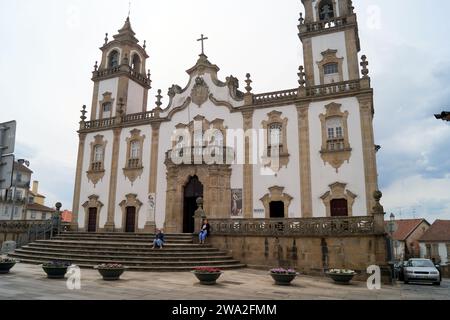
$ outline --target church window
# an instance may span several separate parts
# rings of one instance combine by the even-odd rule
[[[87,173],[88,180],[94,184],[94,186],[104,177],[105,173],[105,168],[104,164],[106,144],[108,143],[104,140],[104,136],[100,135],[95,135],[94,140],[90,144],[91,148],[90,163],[89,171]]]
[[[271,166],[273,170],[278,171],[282,167],[286,167],[289,161],[289,155],[287,141],[287,128],[288,118],[282,118],[282,113],[277,111],[273,111],[267,115],[270,118],[262,123],[263,129],[267,130],[267,148],[265,153],[268,159],[263,159],[266,166]],[[274,163],[270,158],[275,156],[279,159]],[[278,165],[275,163],[278,162]]]
[[[327,120],[327,124],[326,122],[328,134],[328,140],[327,142],[329,151],[335,151],[344,149],[344,139],[342,125],[342,118],[340,117],[332,117],[328,119]]]
[[[118,66],[119,64],[119,52],[116,50],[114,50],[110,53],[109,58],[109,68],[113,68]]]
[[[133,183],[142,173],[143,171],[143,161],[142,157],[143,153],[143,147],[145,135],[141,135],[141,130],[135,129],[130,132],[131,136],[126,139],[127,143],[127,157],[124,170],[123,168],[124,175]]]
[[[136,72],[140,72],[141,70],[141,60],[138,54],[134,54],[133,56],[132,63],[132,69],[136,71]]]
[[[110,118],[111,116],[112,107],[112,103],[111,102],[108,102],[104,103],[102,107],[103,107],[103,118]]]
[[[94,157],[92,165],[92,170],[95,171],[99,171],[103,169],[103,162],[104,150],[102,145],[96,145],[94,148]]]
[[[333,5],[332,0],[322,0],[319,5],[319,19],[322,20],[328,20],[334,18],[334,9]]]
[[[338,68],[338,64],[336,63],[331,63],[324,65],[324,75],[330,75],[339,73]]]

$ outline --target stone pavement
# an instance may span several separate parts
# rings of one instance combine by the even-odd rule
[[[383,286],[381,290],[368,291],[365,283],[356,282],[348,286],[336,285],[326,278],[302,276],[296,279],[291,287],[283,287],[274,285],[270,276],[264,271],[249,269],[226,271],[219,280],[217,286],[203,286],[198,284],[196,278],[188,272],[172,273],[157,273],[125,272],[120,281],[114,282],[104,282],[96,270],[88,269],[81,269],[81,290],[68,290],[66,286],[66,280],[52,280],[48,279],[40,266],[23,264],[18,263],[12,270],[10,274],[0,275],[0,300],[150,300],[154,299],[167,300],[209,300],[213,299],[232,300],[254,299],[259,300],[312,300],[338,300],[342,299],[349,300],[367,299],[372,300],[450,300],[450,280],[445,280],[440,287],[425,284],[413,285],[396,284],[395,286]]]

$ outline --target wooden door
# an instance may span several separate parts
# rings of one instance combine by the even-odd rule
[[[334,217],[344,217],[348,216],[348,203],[346,199],[336,199],[332,200],[330,205],[331,207],[331,216]]]
[[[126,225],[125,232],[129,233],[133,233],[137,231],[135,230],[136,220],[136,208],[134,207],[127,207],[126,210]]]
[[[88,225],[88,232],[93,232],[93,233],[97,232],[97,208],[89,208]]]

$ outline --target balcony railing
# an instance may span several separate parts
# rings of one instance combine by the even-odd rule
[[[204,146],[202,147],[191,147],[177,148],[166,152],[166,161],[168,161],[177,164],[232,164],[235,159],[235,153],[234,148],[229,147],[209,146]]]
[[[91,166],[91,171],[102,171],[103,169],[103,162],[93,162]]]
[[[112,118],[102,119],[90,121],[84,123],[84,129],[95,129],[106,128],[111,127],[119,123],[116,117]],[[145,121],[152,119],[154,115],[153,111],[147,111],[149,112],[144,112],[125,115],[120,118],[120,122],[121,123],[131,123]]]
[[[298,89],[291,89],[289,90],[279,91],[260,94],[257,94],[253,96],[253,103],[256,105],[268,103],[276,101],[280,101],[293,100],[297,98],[298,93]]]
[[[140,159],[130,159],[129,158],[128,163],[127,169],[137,169],[142,167]]]
[[[142,74],[134,70],[130,67],[126,65],[121,65],[123,66],[118,66],[106,69],[98,70],[93,72],[93,78],[94,80],[99,78],[108,77],[115,74],[122,73],[126,74],[131,78],[144,85],[148,87],[150,87],[151,81],[145,74]]]
[[[373,216],[365,216],[361,217],[339,217],[317,218],[278,219],[207,219],[211,226],[211,232],[215,235],[257,236],[343,236],[366,235],[375,234],[375,222]]]
[[[324,96],[355,91],[357,91],[361,88],[359,79],[349,81],[333,83],[322,85],[306,87],[306,96],[309,97]]]
[[[332,29],[344,26],[348,24],[348,20],[347,17],[335,17],[337,18],[333,18],[326,20],[301,24],[299,27],[300,28],[300,32],[309,32],[322,31],[328,29]]]

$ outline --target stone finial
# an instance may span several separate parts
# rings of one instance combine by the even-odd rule
[[[305,20],[303,17],[303,13],[301,12],[300,11],[300,16],[299,20],[298,20],[300,25],[303,25]]]
[[[147,79],[151,90],[151,85],[152,83],[150,69],[148,69],[147,75]]]
[[[349,14],[353,14],[354,12],[354,7],[352,3],[352,0],[348,0],[348,10]]]
[[[81,114],[80,118],[82,123],[84,123],[87,118],[86,116],[87,112],[86,109],[86,105],[83,105],[81,112]]]
[[[98,69],[98,61],[96,61],[94,67],[94,68],[95,73]]]
[[[305,78],[306,75],[304,71],[304,67],[302,66],[299,67],[299,72],[298,74],[299,78],[298,82],[299,82],[300,87],[304,87],[306,83]]]
[[[246,75],[246,79],[245,81],[247,85],[245,88],[247,92],[247,93],[251,93],[252,89],[251,84],[252,82],[250,73],[247,73]]]
[[[368,60],[367,62],[367,58],[364,54],[361,58],[361,62],[360,65],[362,68],[361,72],[363,76],[363,78],[368,78],[369,70],[367,67],[369,64]]]
[[[380,214],[384,215],[384,209],[382,205],[381,206],[380,201],[382,197],[382,195],[383,195],[381,191],[378,190],[374,192],[373,196],[375,200],[376,203],[373,209],[374,214]]]
[[[144,40],[143,47],[143,48],[145,51],[147,46],[146,45],[146,40]]]
[[[160,108],[162,104],[162,98],[163,98],[161,94],[162,90],[160,89],[158,89],[158,95],[156,97],[157,99],[156,104],[158,108]]]
[[[105,42],[104,44],[105,46],[108,42],[109,41],[108,37],[108,33],[105,34],[105,40],[104,38]]]

